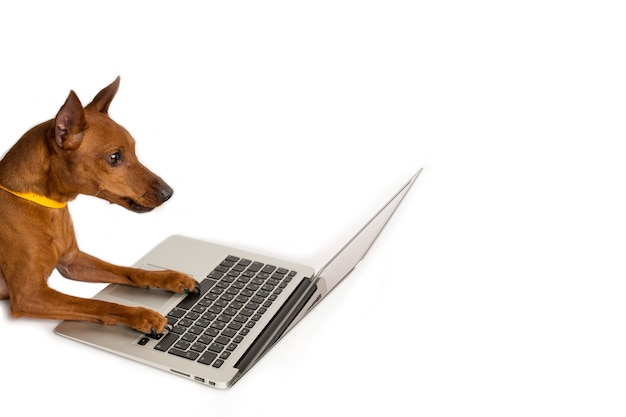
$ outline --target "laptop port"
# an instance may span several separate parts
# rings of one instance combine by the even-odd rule
[[[184,376],[188,378],[192,378],[191,377],[190,375],[174,369],[171,369],[169,370],[177,374]]]

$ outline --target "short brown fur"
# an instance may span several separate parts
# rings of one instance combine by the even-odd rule
[[[14,317],[26,316],[64,320],[80,320],[112,325],[125,325],[145,333],[161,333],[167,325],[167,319],[153,310],[70,296],[50,288],[46,282],[55,268],[65,277],[82,281],[126,284],[141,287],[156,287],[174,292],[195,291],[197,283],[190,277],[174,271],[148,271],[109,264],[79,250],[68,208],[48,208],[0,189],[0,299],[9,299],[11,312]],[[135,141],[127,131],[108,116],[108,108],[118,89],[120,77],[98,93],[91,103],[83,107],[75,93],[71,92],[55,118],[32,128],[9,150],[0,162],[0,185],[17,192],[31,192],[63,203],[73,200],[79,193],[96,196],[136,212],[149,212],[169,199],[174,192],[163,180],[144,167],[135,156]]]

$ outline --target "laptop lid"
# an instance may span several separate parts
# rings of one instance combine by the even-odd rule
[[[350,272],[356,268],[372,246],[420,174],[423,169],[419,169],[407,182],[337,253],[319,270],[312,281],[321,289],[322,297],[326,296],[329,292],[337,286]]]
[[[312,278],[307,286],[303,284],[281,310],[281,319],[275,321],[266,328],[262,336],[263,342],[258,344],[250,351],[245,353],[240,369],[244,373],[278,341],[305,316],[310,312],[313,307],[333,289],[351,272],[356,268],[372,246],[416,180],[423,169],[419,169],[398,191]]]

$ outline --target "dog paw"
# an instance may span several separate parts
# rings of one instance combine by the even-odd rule
[[[129,326],[142,333],[155,335],[163,333],[163,332],[169,324],[167,319],[156,311],[141,307],[137,307],[137,313],[133,315]]]
[[[184,292],[188,294],[193,294],[197,295],[201,293],[201,284],[197,281],[194,280],[195,283],[194,288],[190,289],[186,287],[184,288]]]
[[[173,270],[156,271],[134,270],[131,280],[133,285],[148,288],[158,288],[175,293],[192,293],[199,290],[199,284],[191,277],[185,274]]]
[[[200,286],[198,282],[194,279],[188,275],[173,271],[169,271],[168,275],[164,281],[162,288],[175,293],[196,293],[200,291]]]

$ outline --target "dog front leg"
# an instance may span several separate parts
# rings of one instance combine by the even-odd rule
[[[27,294],[15,293],[10,297],[11,311],[14,317],[28,316],[29,317],[62,320],[85,321],[108,325],[122,325],[130,327],[143,333],[162,333],[167,325],[167,319],[155,311],[141,307],[131,307],[104,301],[81,298],[64,294],[47,287],[43,287],[36,290],[31,289]]]
[[[82,252],[78,251],[61,259],[57,266],[58,271],[64,276],[68,278],[81,281],[94,282],[115,283],[141,287],[151,287],[164,289],[175,293],[195,291],[198,286],[197,282],[188,275],[169,270],[159,271],[149,271],[141,269],[114,265]]]
[[[26,317],[66,320],[86,321],[112,325],[124,325],[145,333],[161,333],[167,324],[167,319],[157,312],[143,307],[131,307],[109,302],[81,298],[64,294],[48,287],[47,281],[51,268],[49,258],[34,255],[21,263],[19,259],[14,263],[6,265],[2,272],[9,294],[11,314],[15,317]]]

